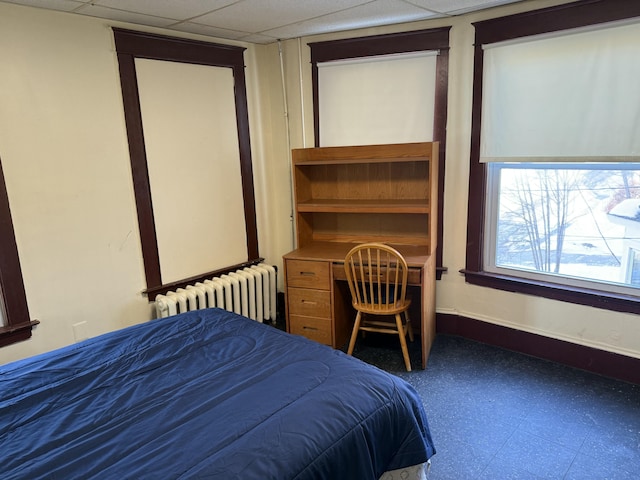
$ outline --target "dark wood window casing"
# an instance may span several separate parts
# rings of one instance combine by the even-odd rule
[[[2,253],[0,257],[0,308],[2,308],[2,315],[5,320],[5,325],[0,327],[0,347],[30,338],[32,334],[32,327],[40,322],[30,319],[22,274],[19,259],[3,171],[1,163],[0,164],[0,248]]]
[[[468,283],[507,291],[527,294],[622,312],[640,313],[640,300],[636,297],[586,288],[579,288],[548,282],[531,280],[483,271],[483,232],[485,217],[487,166],[480,162],[480,153],[483,64],[483,45],[535,35],[623,20],[640,16],[640,3],[636,0],[583,0],[576,2],[473,23],[476,30],[474,62],[472,122],[467,233],[466,268],[462,270]]]
[[[448,92],[449,36],[450,27],[379,35],[313,43],[309,44],[311,52],[315,147],[319,146],[319,130],[318,63],[355,58],[424,51],[439,51],[436,62],[436,86],[434,110],[434,125],[433,140],[439,142],[438,206],[438,224],[436,258],[436,278],[440,280],[442,273],[447,270],[442,264],[443,220],[443,205],[446,147],[447,100]]]
[[[247,101],[243,53],[246,48],[170,37],[113,28],[119,67],[136,203],[147,286],[146,292],[151,300],[158,294],[260,261],[258,250],[258,241]],[[147,163],[135,63],[136,58],[150,59],[231,68],[233,73],[241,175],[245,215],[248,258],[246,262],[213,272],[205,272],[201,275],[166,284],[162,283],[159,257]]]

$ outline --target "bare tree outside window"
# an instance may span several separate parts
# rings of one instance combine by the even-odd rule
[[[509,185],[503,185],[501,189],[501,211],[499,223],[501,232],[503,221],[505,225],[504,235],[499,240],[497,252],[508,255],[515,251],[526,252],[530,258],[527,262],[537,271],[559,273],[566,230],[577,213],[569,209],[577,194],[578,176],[576,171],[534,169],[536,170],[515,170]]]
[[[640,242],[640,172],[636,170],[618,169],[612,166],[602,166],[592,169],[557,166],[549,167],[522,164],[518,166],[504,164],[500,167],[499,198],[499,214],[496,227],[495,266],[630,284],[625,255],[634,242]]]

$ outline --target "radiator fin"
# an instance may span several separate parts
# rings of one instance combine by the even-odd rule
[[[159,295],[155,299],[156,312],[157,318],[162,318],[193,310],[216,307],[240,314],[259,322],[267,320],[275,322],[276,318],[277,292],[276,270],[273,266],[262,263],[200,282]]]

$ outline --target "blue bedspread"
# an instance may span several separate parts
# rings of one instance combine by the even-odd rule
[[[140,324],[55,351],[0,367],[0,479],[72,479],[79,478],[140,479],[213,478],[228,479],[377,479],[384,471],[424,462],[435,453],[420,398],[406,382],[334,350],[222,310],[209,309]]]

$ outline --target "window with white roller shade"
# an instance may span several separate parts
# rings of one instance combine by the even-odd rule
[[[151,300],[157,295],[262,260],[259,255],[248,114],[243,47],[183,39],[113,28],[117,53],[143,261],[147,286],[145,292]]]
[[[9,202],[2,165],[0,160],[0,224],[3,228],[0,228],[0,347],[6,345],[31,338],[32,327],[38,324],[37,320],[30,319],[26,296],[11,214]]]
[[[433,142],[439,142],[438,175],[436,278],[440,279],[446,269],[443,265],[443,240],[442,235],[448,93],[449,37],[450,27],[428,29],[310,43],[314,110],[314,143],[316,147],[394,143]]]
[[[473,23],[475,28],[474,84],[469,185],[467,253],[465,276],[469,283],[619,311],[637,312],[640,296],[636,255],[640,234],[640,4],[634,0],[593,0],[546,8]]]

